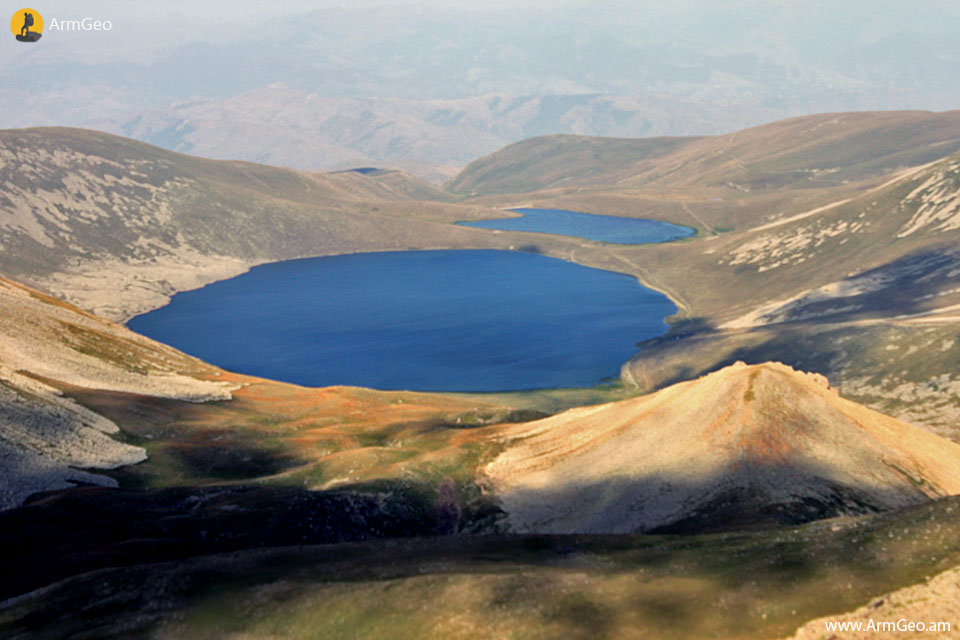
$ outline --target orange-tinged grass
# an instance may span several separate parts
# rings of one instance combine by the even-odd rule
[[[313,488],[391,478],[458,476],[458,484],[472,481],[477,466],[495,456],[493,440],[483,436],[487,429],[459,427],[485,416],[490,422],[510,415],[511,407],[477,398],[412,392],[391,392],[351,387],[309,388],[211,369],[203,378],[241,385],[229,401],[200,404],[124,393],[86,389],[48,380],[80,403],[116,422],[130,441],[146,448],[150,457],[145,463],[113,472],[123,485],[152,487],[217,482],[263,482],[300,485]]]

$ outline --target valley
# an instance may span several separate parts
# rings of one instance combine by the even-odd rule
[[[808,620],[856,609],[881,594],[921,583],[960,564],[956,497],[960,490],[960,312],[960,112],[841,113],[802,117],[719,136],[635,140],[552,135],[523,141],[475,161],[441,187],[392,169],[322,173],[192,157],[95,131],[53,128],[0,131],[0,454],[4,472],[0,510],[10,584],[0,605],[0,634],[11,637],[61,637],[86,630],[108,636],[211,637],[337,637],[468,637],[485,628],[496,637],[702,637],[707,628],[723,637],[787,638]],[[117,324],[168,303],[170,297],[272,263],[303,258],[468,249],[552,258],[629,276],[669,298],[677,308],[664,335],[637,335],[613,384],[486,393],[429,393],[342,386],[306,387],[224,370]],[[629,245],[540,232],[467,227],[458,221],[508,219],[516,208],[555,209],[660,221],[695,229],[694,235],[665,243]],[[81,513],[96,513],[100,525],[67,525]],[[75,613],[95,593],[100,607]]]

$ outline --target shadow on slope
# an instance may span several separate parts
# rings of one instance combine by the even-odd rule
[[[110,636],[220,638],[235,635],[287,638],[471,638],[482,628],[486,637],[583,638],[649,637],[678,639],[712,637],[765,638],[785,636],[808,618],[843,612],[893,588],[917,582],[960,561],[960,499],[952,498],[892,513],[775,531],[687,537],[657,536],[499,536],[426,538],[256,550],[89,573],[0,605],[0,632],[11,638],[59,638],[79,634]]]
[[[846,321],[916,314],[936,309],[944,298],[956,294],[955,286],[960,285],[960,253],[953,245],[943,245],[912,252],[888,263],[810,291],[799,299],[784,305],[763,316],[762,320],[767,323],[823,321]]]
[[[394,483],[378,491],[345,489],[315,492],[292,488],[234,487],[188,487],[143,491],[96,488],[79,488],[39,496],[22,507],[0,512],[0,600],[82,573],[103,568],[172,560],[244,549],[453,533],[461,512],[424,488]]]
[[[517,533],[564,534],[678,534],[691,535],[726,531],[757,530],[799,525],[821,519],[872,514],[923,503],[942,494],[925,480],[889,461],[879,462],[878,482],[874,487],[859,482],[843,469],[809,463],[749,460],[745,457],[729,469],[696,479],[684,478],[682,468],[675,474],[636,478],[614,477],[591,483],[572,483],[546,488],[507,487],[500,497],[502,507],[507,514],[506,528]],[[744,449],[755,448],[774,458],[785,454],[776,436],[764,434],[758,442],[741,443]],[[890,476],[879,478],[884,471],[893,471],[893,477],[903,481],[896,485]]]
[[[960,302],[960,253],[949,245],[911,253],[891,262],[806,293],[802,298],[770,310],[762,319],[769,324],[734,330],[718,329],[702,318],[683,319],[673,324],[666,335],[637,344],[638,352],[622,369],[622,378],[643,391],[654,391],[716,371],[740,360],[750,365],[776,360],[800,370],[822,373],[841,391],[845,382],[855,378],[879,381],[909,371],[907,383],[921,384],[954,371],[952,350],[940,348],[957,336],[948,326],[927,338],[932,329],[904,324],[899,316],[922,314]],[[892,407],[885,404],[881,410],[888,412]],[[904,352],[909,348],[914,357]]]

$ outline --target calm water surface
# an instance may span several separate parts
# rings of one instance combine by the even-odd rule
[[[572,211],[552,209],[520,208],[511,210],[524,215],[517,218],[461,222],[460,225],[492,229],[539,232],[578,237],[598,241],[623,244],[635,244],[656,243],[679,239],[693,235],[696,231],[691,228],[658,221],[611,216],[596,215]]]
[[[174,296],[170,305],[130,320],[130,328],[229,370],[310,386],[355,385],[377,388],[437,391],[489,391],[590,386],[619,373],[619,366],[633,355],[635,342],[662,334],[667,329],[663,319],[677,310],[667,297],[641,286],[634,278],[533,254],[487,250],[460,250],[369,253],[288,261],[260,266],[243,275]]]

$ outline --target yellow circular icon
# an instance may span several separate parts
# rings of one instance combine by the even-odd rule
[[[40,39],[44,26],[43,18],[41,14],[33,9],[25,8],[16,11],[11,19],[11,31],[17,40],[25,42],[34,42]]]

